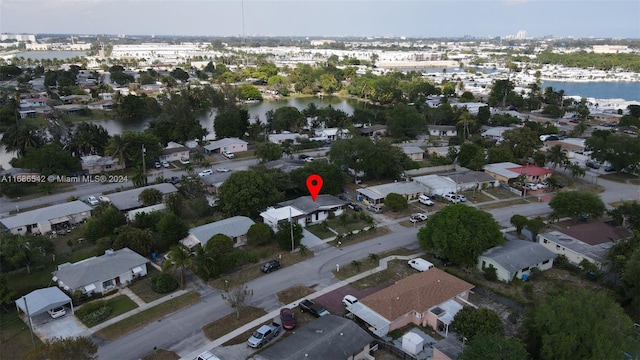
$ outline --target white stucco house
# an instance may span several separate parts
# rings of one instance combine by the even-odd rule
[[[92,175],[110,171],[121,170],[125,168],[125,162],[120,163],[120,159],[108,156],[88,155],[81,157],[81,166],[83,170]]]
[[[212,141],[207,145],[203,147],[206,154],[221,153],[227,151],[233,153],[239,152],[243,152],[247,151],[248,142],[237,138],[224,138],[222,139]]]
[[[277,207],[271,207],[260,213],[261,219],[262,217],[264,223],[269,225],[274,231],[278,231],[278,224],[281,222],[289,222],[287,221],[297,222],[301,226],[305,227],[305,222],[306,214],[300,210],[292,206]]]
[[[69,228],[74,225],[86,221],[91,215],[92,207],[79,200],[59,204],[18,213],[14,215],[0,219],[0,222],[5,230],[17,235],[42,235]]]
[[[174,142],[169,142],[165,148],[163,149],[162,153],[159,157],[160,161],[168,161],[166,162],[178,161],[182,159],[188,160],[190,157],[190,149],[184,145]]]
[[[553,261],[557,255],[538,243],[521,240],[510,240],[501,245],[489,249],[479,256],[477,262],[477,268],[482,271],[491,266],[495,267],[498,280],[506,282],[510,282],[515,278],[522,279],[524,275],[529,276],[532,269],[536,268],[541,271],[550,269],[553,265]]]
[[[325,194],[317,195],[316,202],[309,196],[303,196],[296,199],[279,203],[277,207],[270,208],[260,214],[264,222],[270,226],[277,232],[278,222],[292,220],[304,227],[310,225],[321,223],[328,218],[331,213],[339,217],[343,212],[347,204],[346,202],[332,195]]]
[[[430,136],[439,137],[452,137],[457,136],[457,130],[455,126],[451,125],[429,125],[428,129],[429,133]]]
[[[246,236],[249,228],[256,223],[249,218],[244,216],[236,216],[192,228],[188,232],[188,236],[181,240],[180,243],[187,248],[192,249],[198,245],[205,246],[211,237],[220,234],[230,237],[234,243],[234,248],[245,244],[247,239]]]
[[[67,263],[59,265],[57,270],[52,273],[52,281],[69,293],[79,290],[84,294],[90,295],[94,293],[101,293],[118,286],[127,286],[133,279],[147,275],[147,264],[149,260],[128,248],[124,248],[116,251],[112,250],[107,250],[104,255],[85,259],[75,263]]]

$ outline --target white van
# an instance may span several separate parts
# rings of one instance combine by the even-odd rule
[[[421,272],[427,271],[428,270],[434,267],[435,266],[431,263],[421,258],[416,258],[408,261],[409,266]]]
[[[418,201],[422,204],[429,206],[433,206],[434,204],[432,200],[426,195],[425,196],[424,194],[419,196]]]

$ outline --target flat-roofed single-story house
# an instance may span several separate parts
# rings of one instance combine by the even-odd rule
[[[162,203],[154,205],[153,205],[140,208],[128,211],[126,216],[128,221],[131,222],[135,222],[137,214],[143,214],[141,213],[149,214],[153,212],[160,211],[162,211],[166,209],[166,204]]]
[[[614,227],[602,222],[596,222],[572,226],[568,228],[537,235],[537,242],[549,250],[558,255],[562,255],[566,256],[569,262],[575,265],[579,265],[583,260],[587,260],[601,269],[606,270],[609,268],[608,255],[610,248],[620,240],[628,238],[632,236],[630,232],[620,228]]]
[[[348,139],[352,137],[352,136],[348,129],[338,128],[326,128],[322,129],[315,130],[315,138],[312,140],[323,140],[334,141],[342,139]]]
[[[303,359],[344,360],[374,359],[370,354],[374,341],[373,337],[351,320],[330,314],[321,317],[306,325],[295,330],[292,335],[274,344],[258,354],[253,356],[253,360],[299,360]]]
[[[148,259],[128,248],[124,248],[116,251],[112,250],[106,250],[104,255],[90,258],[79,261],[75,263],[67,263],[59,265],[57,270],[53,272],[52,281],[56,283],[59,287],[72,294],[77,290],[81,291],[84,294],[101,293],[109,290],[117,286],[121,286],[126,285],[136,278],[147,275],[147,267]]]
[[[525,176],[525,182],[530,182],[537,183],[545,180],[553,174],[553,171],[545,168],[534,165],[526,165],[524,166],[509,162],[504,162],[500,163],[486,164],[483,171],[493,177],[500,182],[507,184],[513,182],[521,176]]]
[[[247,151],[248,142],[237,138],[224,138],[222,139],[212,141],[207,145],[203,147],[206,154],[221,153],[227,151],[232,153],[241,152]]]
[[[125,168],[125,164],[120,162],[118,158],[116,158],[109,156],[91,155],[81,156],[81,166],[83,170],[92,175],[110,171],[121,170]]]
[[[357,189],[357,194],[364,203],[371,205],[375,205],[384,203],[384,200],[389,193],[396,193],[404,197],[409,201],[416,200],[421,195],[426,192],[425,186],[413,181],[397,182],[367,187],[365,188]]]
[[[499,186],[499,181],[494,178],[488,174],[484,172],[474,171],[464,171],[466,172],[452,173],[443,176],[455,183],[458,192],[462,191],[473,190],[474,188],[479,189],[494,187]]]
[[[426,175],[422,176],[414,177],[413,181],[423,186],[423,192],[431,196],[436,195],[443,195],[451,192],[455,193],[457,187],[455,182],[448,177],[444,177],[439,175]]]
[[[36,118],[38,114],[37,113],[35,110],[30,109],[28,110],[19,110],[18,112],[20,116],[21,119],[28,118]]]
[[[387,129],[386,125],[376,124],[375,125],[367,126],[358,129],[358,133],[359,132],[361,136],[373,137],[377,136],[381,136],[386,134]]]
[[[502,136],[505,131],[515,129],[511,127],[496,126],[498,127],[492,127],[481,133],[481,135],[484,139],[493,140],[494,140],[499,143],[503,140]]]
[[[297,140],[304,139],[308,139],[308,134],[302,134],[286,132],[276,134],[269,134],[268,139],[271,143],[282,144],[289,141],[293,144],[297,144],[301,143]]]
[[[319,194],[314,202],[311,196],[303,196],[296,199],[279,203],[278,206],[286,207],[287,206],[291,206],[299,210],[305,214],[305,226],[321,223],[328,218],[330,214],[334,214],[336,216],[340,216],[343,212],[346,206],[346,202],[332,195],[326,194]]]
[[[215,172],[212,174],[201,177],[200,178],[204,185],[207,191],[212,194],[217,194],[220,187],[231,175],[233,173],[230,171],[228,172]]]
[[[198,245],[205,246],[212,237],[218,234],[222,234],[231,238],[234,242],[235,247],[241,246],[245,244],[247,239],[246,236],[249,228],[256,223],[249,218],[244,216],[236,216],[193,228],[188,231],[189,235],[180,241],[181,244],[187,248],[191,249]]]
[[[296,222],[301,226],[304,227],[306,223],[306,214],[302,211],[292,206],[277,207],[271,207],[260,213],[264,223],[269,225],[274,231],[278,231],[278,224],[281,222],[287,222],[291,221]]]
[[[19,105],[21,109],[34,108],[43,107],[47,106],[47,101],[49,101],[49,98],[43,97],[39,97],[37,98],[27,98],[20,100],[20,104]]]
[[[174,161],[178,161],[182,159],[190,159],[190,149],[184,145],[171,141],[167,145],[163,150],[161,155],[159,157],[160,161],[165,161],[169,162]]]
[[[506,282],[510,282],[515,278],[522,279],[524,274],[529,276],[534,268],[542,271],[550,269],[553,265],[553,261],[557,255],[538,243],[521,240],[509,240],[501,245],[491,248],[486,251],[479,256],[477,262],[477,268],[482,271],[486,268],[493,266],[496,270],[498,280]]]
[[[411,323],[421,326],[428,326],[436,330],[444,328],[448,330],[448,325],[452,322],[455,315],[464,305],[473,306],[468,300],[469,292],[474,286],[435,267],[426,271],[417,273],[400,280],[394,284],[370,295],[347,307],[348,311],[368,326],[369,330],[378,336],[384,336],[390,331],[401,328]]]
[[[14,234],[19,235],[41,235],[56,231],[67,229],[74,225],[86,221],[91,215],[92,207],[79,200],[49,206],[42,208],[32,210],[18,213],[14,215],[0,219],[0,223],[5,229]]]
[[[145,190],[150,189],[155,189],[161,192],[165,196],[177,192],[178,190],[173,184],[167,183],[162,183],[120,192],[118,192],[106,195],[107,200],[111,202],[117,209],[124,212],[143,207],[144,205],[139,198],[140,194]]]
[[[424,159],[424,155],[425,151],[419,147],[411,146],[404,146],[400,148],[402,149],[402,150],[411,160],[416,161],[420,161]]]
[[[449,125],[429,125],[428,128],[429,134],[430,136],[445,137],[452,137],[457,136],[457,130],[455,126]]]

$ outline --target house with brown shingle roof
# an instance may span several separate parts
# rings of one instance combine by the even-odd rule
[[[440,329],[448,332],[448,327],[457,312],[465,305],[475,306],[468,302],[469,291],[475,286],[437,268],[432,268],[426,271],[409,276],[386,288],[364,298],[348,307],[349,311],[359,319],[367,324],[372,332],[379,336],[384,336],[390,331],[400,328],[410,323],[422,326],[429,326],[436,330]]]

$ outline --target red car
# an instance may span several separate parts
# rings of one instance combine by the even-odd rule
[[[577,119],[573,119],[568,122],[572,123],[577,124],[581,122]]]
[[[284,308],[280,310],[280,316],[282,325],[284,329],[289,330],[295,328],[296,324],[295,323],[294,316],[290,308]]]

